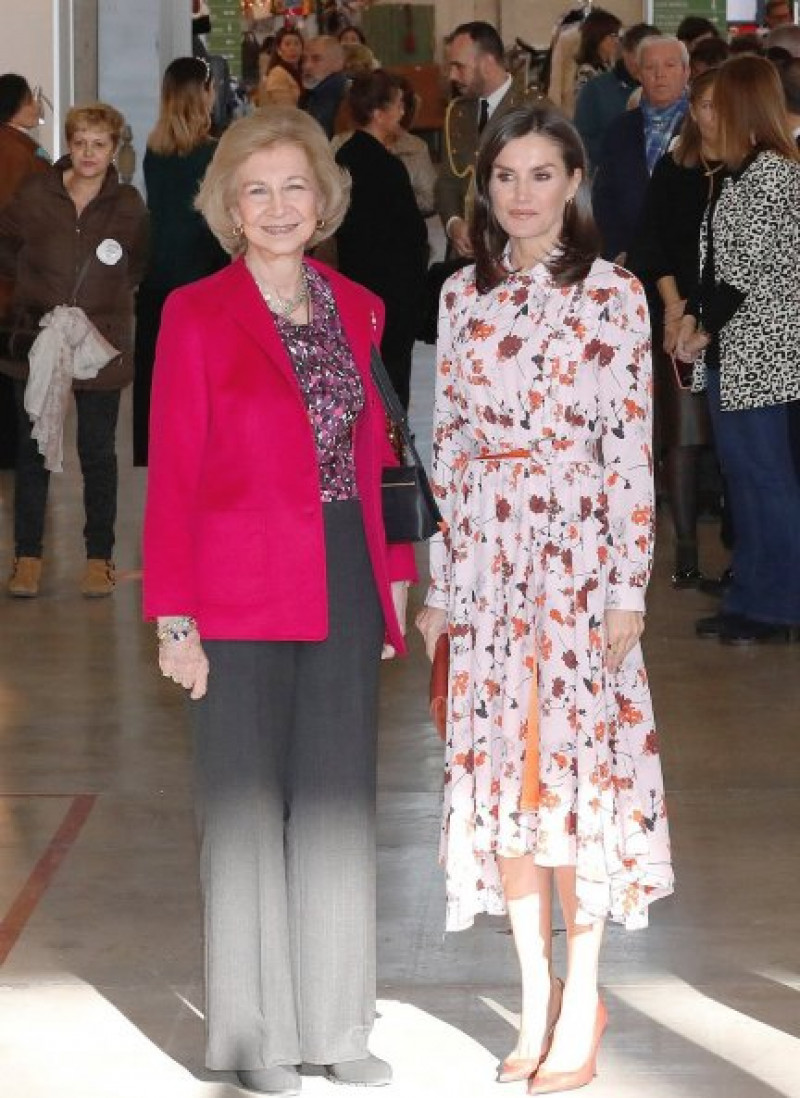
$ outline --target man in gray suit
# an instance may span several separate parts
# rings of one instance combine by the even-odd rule
[[[496,119],[515,107],[537,101],[538,93],[520,87],[506,68],[503,43],[496,29],[488,23],[478,21],[461,24],[446,38],[446,56],[450,79],[461,94],[449,106],[444,125],[441,167],[435,190],[436,208],[443,222],[452,250],[461,257],[471,257],[467,223],[467,198],[472,180],[480,137],[490,119]]]

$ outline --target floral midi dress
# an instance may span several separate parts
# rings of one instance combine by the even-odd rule
[[[651,365],[648,315],[642,286],[629,272],[598,259],[583,283],[557,288],[543,265],[510,276],[490,293],[477,293],[473,267],[463,268],[444,285],[440,310],[432,482],[447,528],[431,542],[431,582],[426,604],[447,609],[451,651],[441,858],[447,877],[447,930],[466,929],[478,914],[506,912],[496,857],[533,853],[540,866],[576,866],[579,923],[611,918],[632,928],[646,925],[649,902],[672,892],[673,880],[658,742],[641,648],[637,645],[614,675],[604,668],[606,609],[643,610],[652,556],[654,513],[651,444]],[[538,807],[522,809],[520,802],[533,678],[538,723]]]

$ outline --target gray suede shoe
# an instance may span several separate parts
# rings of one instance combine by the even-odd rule
[[[343,1085],[373,1087],[389,1085],[392,1080],[392,1070],[389,1064],[370,1054],[366,1058],[329,1064],[325,1068],[327,1077],[331,1082]]]
[[[276,1095],[298,1095],[301,1090],[301,1078],[295,1067],[291,1065],[276,1065],[269,1068],[241,1070],[236,1073],[242,1085],[247,1089],[261,1094]]]

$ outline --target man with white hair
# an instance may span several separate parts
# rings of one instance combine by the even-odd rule
[[[685,45],[673,36],[646,37],[640,44],[637,56],[642,93],[640,105],[616,119],[607,132],[594,180],[593,195],[594,212],[603,240],[603,256],[624,261],[638,223],[649,178],[657,161],[665,152],[681,124],[687,108],[686,92],[689,74],[689,59]]]

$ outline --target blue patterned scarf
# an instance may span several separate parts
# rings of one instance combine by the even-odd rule
[[[683,118],[688,106],[688,98],[684,95],[671,106],[664,108],[656,108],[643,100],[640,104],[644,120],[645,146],[648,173],[651,174],[658,160],[667,150],[670,141]]]

